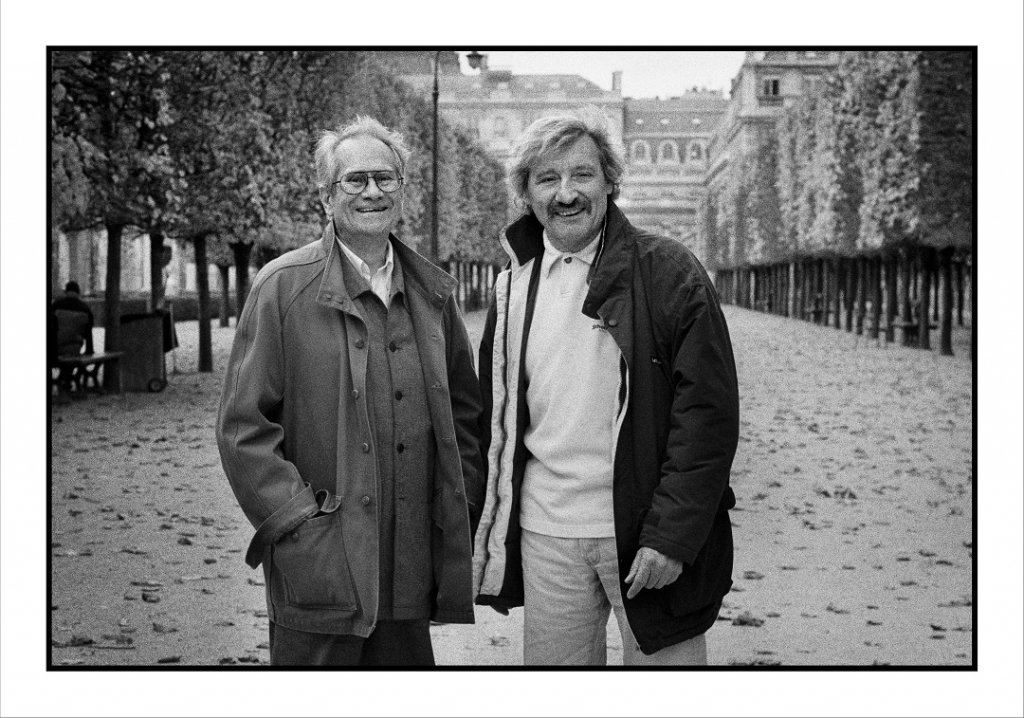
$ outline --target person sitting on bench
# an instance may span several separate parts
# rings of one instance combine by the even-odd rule
[[[76,355],[94,353],[93,336],[94,317],[90,308],[80,297],[80,286],[74,281],[69,281],[65,287],[65,295],[51,304],[56,329],[54,338],[55,354],[52,361],[61,356]],[[76,369],[61,367],[57,383],[62,390],[69,390]]]

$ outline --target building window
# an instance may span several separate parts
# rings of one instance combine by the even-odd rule
[[[702,144],[694,142],[689,145],[689,157],[690,161],[703,161],[706,157],[706,153]]]
[[[634,162],[646,163],[650,162],[650,149],[647,143],[643,141],[637,141],[633,143],[631,150],[631,155]]]
[[[659,161],[667,163],[676,163],[678,160],[678,152],[676,143],[671,141],[663,141],[659,148]]]
[[[779,84],[780,83],[779,78],[763,78],[762,83],[762,97],[778,97],[780,89]]]
[[[815,75],[811,75],[803,78],[803,89],[805,95],[812,96],[820,94],[824,84],[821,76]]]
[[[508,121],[506,117],[502,116],[499,116],[494,119],[493,130],[493,136],[503,138],[508,136],[509,132]]]

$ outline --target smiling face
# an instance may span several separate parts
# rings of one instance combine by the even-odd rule
[[[346,194],[337,183],[321,189],[321,200],[328,215],[332,217],[337,234],[343,242],[350,243],[371,240],[384,242],[401,214],[404,187],[390,193],[382,192],[374,180],[368,180],[362,191],[355,195]],[[338,173],[333,179],[340,180],[350,173],[392,171],[399,174],[398,163],[392,150],[381,141],[367,135],[360,135],[343,140],[337,147]]]
[[[530,169],[526,197],[530,207],[547,231],[548,238],[557,249],[564,252],[576,252],[583,248],[596,237],[602,226],[607,209],[608,198],[614,186],[606,180],[601,165],[598,147],[591,137],[584,135],[567,147],[544,156]]]

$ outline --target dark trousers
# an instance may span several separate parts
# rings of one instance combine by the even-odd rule
[[[289,629],[271,622],[269,640],[271,664],[277,666],[435,666],[429,631],[429,619],[422,620],[380,621],[369,637],[312,633]]]

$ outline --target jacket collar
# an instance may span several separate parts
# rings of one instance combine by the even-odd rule
[[[632,236],[636,231],[613,201],[609,200],[602,237],[593,263],[588,274],[590,287],[582,309],[584,314],[593,318],[597,317],[598,311],[609,298],[627,290],[631,282],[630,272],[633,253]],[[501,237],[501,241],[514,266],[522,266],[531,260],[542,256],[544,252],[543,235],[543,226],[532,212],[528,212],[506,228]]]
[[[428,261],[391,234],[389,239],[401,265],[406,292],[415,292],[431,303],[441,307],[453,293],[458,284],[456,279]],[[336,241],[332,223],[327,223],[318,247],[319,252],[325,259],[325,267],[318,291],[317,302],[333,306],[350,313],[358,314],[344,280],[341,253]]]

